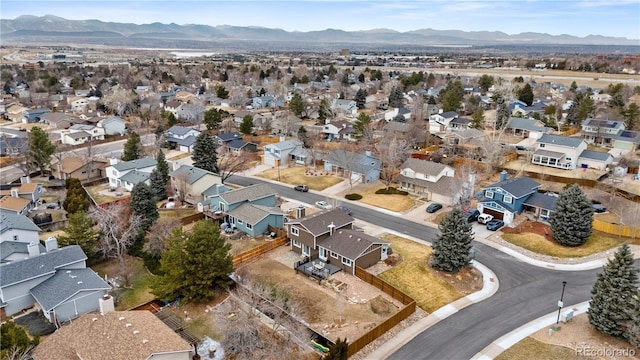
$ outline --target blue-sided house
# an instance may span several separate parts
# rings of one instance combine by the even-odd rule
[[[348,179],[350,176],[352,181],[356,182],[367,183],[371,181],[379,179],[381,166],[381,161],[373,156],[371,152],[367,151],[363,153],[359,153],[343,150],[335,150],[328,155],[324,160],[324,169],[337,175]]]
[[[250,236],[255,236],[267,233],[269,225],[275,228],[282,228],[284,223],[284,214],[277,206],[276,192],[267,184],[259,184],[237,189],[221,189],[220,193],[209,196],[209,211],[204,213],[207,215],[217,219],[221,218],[225,222]]]
[[[503,171],[499,182],[488,186],[482,189],[483,197],[478,206],[478,210],[482,213],[490,214],[496,218],[501,219],[507,224],[511,223],[514,219],[516,214],[522,214],[526,200],[538,191],[540,184],[530,178],[526,177],[507,179],[507,172]]]

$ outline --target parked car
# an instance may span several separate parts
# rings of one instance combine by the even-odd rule
[[[472,209],[474,210],[470,210],[464,214],[464,216],[467,222],[472,222],[477,221],[480,214],[480,212],[476,209]]]
[[[307,185],[296,185],[294,188],[294,190],[304,192],[308,192],[309,189]]]
[[[493,216],[492,215],[483,213],[478,216],[478,223],[482,224],[486,224],[492,220],[493,220]]]
[[[426,212],[431,213],[433,213],[443,208],[443,205],[439,203],[432,203],[426,208]]]
[[[494,231],[498,230],[501,228],[505,225],[504,221],[499,219],[493,219],[486,224],[486,228],[489,230]]]
[[[339,206],[340,209],[346,213],[346,214],[351,215],[351,211],[348,207],[344,206]]]
[[[607,211],[606,207],[605,207],[601,204],[592,204],[593,210],[594,208],[595,213],[603,213]]]
[[[325,209],[332,209],[333,207],[332,205],[325,201],[318,201],[314,203],[318,208]]]

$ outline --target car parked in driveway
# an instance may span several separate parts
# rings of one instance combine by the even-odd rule
[[[316,201],[315,203],[316,207],[323,209],[332,209],[333,207],[332,205],[325,201]]]
[[[476,209],[472,209],[474,210],[470,210],[464,214],[464,216],[467,222],[472,222],[477,221],[480,214],[480,212]]]
[[[607,211],[606,207],[605,207],[601,204],[592,204],[593,210],[594,208],[595,213],[605,213]]]
[[[478,223],[482,224],[486,224],[492,220],[493,220],[493,216],[492,215],[483,213],[478,216]]]
[[[308,192],[309,189],[307,185],[296,185],[294,188],[294,190],[304,192]]]
[[[486,224],[486,228],[489,230],[494,231],[496,231],[503,227],[505,224],[503,220],[497,219],[493,219]]]
[[[429,213],[433,213],[443,208],[443,205],[439,203],[433,203],[428,206],[427,205],[426,212]]]

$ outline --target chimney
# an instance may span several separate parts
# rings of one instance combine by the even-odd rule
[[[115,310],[113,297],[107,294],[106,293],[103,297],[98,300],[100,313],[102,315],[104,315]],[[120,320],[124,320],[124,316],[118,319]]]
[[[299,219],[304,217],[305,215],[305,210],[306,210],[305,206],[301,205],[299,205],[296,209],[296,218]]]
[[[30,183],[31,183],[31,181],[30,176],[26,175],[27,176],[22,176],[20,179],[21,184]]]
[[[500,174],[500,182],[507,180],[507,178],[508,174],[506,170],[503,170]]]
[[[39,243],[37,242],[33,242],[27,245],[29,246],[27,246],[29,257],[35,257],[39,255],[40,253]]]
[[[54,237],[50,237],[45,240],[45,247],[47,252],[58,249],[57,239]]]
[[[118,164],[118,159],[116,157],[112,157],[111,159],[110,157],[110,165],[114,165]]]
[[[286,136],[281,136],[279,137],[280,141],[280,142],[284,142],[286,138],[284,137]]]
[[[11,193],[11,197],[13,197],[18,198],[19,196],[18,189],[16,188],[12,188],[10,192]]]
[[[328,227],[330,230],[330,236],[334,235],[333,234],[333,233],[335,226],[333,222],[331,222],[328,226]]]
[[[368,150],[367,151],[366,149],[365,154],[367,157],[372,157],[372,152]]]

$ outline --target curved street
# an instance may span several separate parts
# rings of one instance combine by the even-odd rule
[[[499,290],[488,299],[464,308],[440,321],[410,340],[391,355],[388,359],[471,359],[495,340],[525,324],[558,309],[557,305],[562,291],[562,281],[567,281],[564,297],[564,305],[576,304],[590,300],[590,292],[597,274],[601,269],[578,271],[565,271],[543,268],[526,263],[480,242],[475,241],[474,246],[477,250],[476,259],[494,272],[499,280]],[[437,235],[438,230],[393,214],[358,205],[354,202],[347,203],[354,218],[426,241],[433,239]],[[312,204],[318,200],[325,200],[328,196],[316,194],[312,192],[302,193],[294,191],[291,186],[270,182],[277,192],[283,196]],[[229,182],[245,186],[266,181],[254,178],[235,176]],[[636,260],[636,265],[640,266],[640,260]]]

